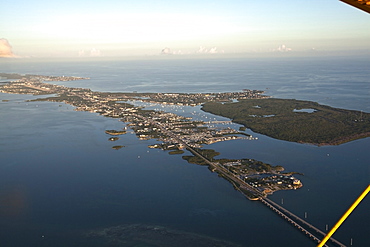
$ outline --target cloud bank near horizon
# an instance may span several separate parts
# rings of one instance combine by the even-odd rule
[[[16,57],[16,55],[12,52],[12,48],[7,39],[1,38],[0,41],[0,57]]]
[[[188,54],[186,55],[193,54],[212,54],[225,53],[225,51],[223,50],[219,51],[216,46],[209,49],[205,48],[207,47],[200,46],[198,50],[191,52],[184,52],[180,50],[172,51],[169,47],[165,47],[161,52],[162,55],[183,55]]]

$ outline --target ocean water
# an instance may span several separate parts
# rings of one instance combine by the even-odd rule
[[[73,107],[62,103],[42,102],[25,102],[36,97],[29,95],[0,94],[0,246],[174,246],[168,237],[153,231],[144,234],[144,227],[164,227],[170,231],[176,231],[178,242],[195,241],[201,246],[215,246],[223,241],[241,246],[316,246],[311,240],[260,203],[247,200],[226,181],[204,167],[186,163],[179,155],[169,155],[166,151],[148,149],[156,140],[140,141],[131,131],[116,142],[110,142],[103,130],[123,128],[127,123],[86,112],[75,112]],[[334,107],[370,112],[370,83],[369,58],[342,57],[330,58],[253,58],[181,60],[163,57],[158,59],[126,60],[58,61],[36,60],[0,60],[0,72],[91,77],[90,81],[54,82],[71,87],[83,87],[98,91],[125,92],[214,92],[239,91],[246,88],[265,90],[267,95],[279,98],[292,98],[315,101]],[[221,152],[220,157],[257,159],[274,165],[281,165],[290,171],[302,172],[305,176],[299,176],[305,187],[298,190],[277,192],[271,198],[299,216],[307,215],[307,221],[323,230],[333,225],[370,182],[370,138],[362,139],[337,146],[320,147],[277,140],[246,130],[260,139],[254,141],[238,140],[213,144],[207,147]],[[352,238],[353,246],[367,246],[370,242],[367,236],[370,228],[369,197],[367,197],[343,224],[334,237],[349,246]],[[199,119],[210,118],[227,120],[224,118],[201,112],[200,107],[163,107],[158,105],[146,105],[148,109],[159,108]],[[118,225],[131,229],[129,233],[100,235],[103,229],[112,229]],[[111,149],[113,145],[124,145],[120,150]],[[240,125],[230,124],[236,128]]]

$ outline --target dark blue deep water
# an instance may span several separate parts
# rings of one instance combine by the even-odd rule
[[[196,239],[200,246],[210,246],[221,240],[231,242],[236,245],[253,247],[288,246],[316,246],[313,242],[262,204],[247,200],[226,181],[210,171],[205,167],[189,164],[178,155],[170,155],[166,152],[147,148],[154,140],[140,141],[131,131],[112,144],[104,130],[123,128],[127,123],[86,112],[76,112],[71,105],[48,102],[26,102],[36,96],[0,93],[0,246],[169,246],[167,238],[163,236],[163,244],[149,240],[158,236],[154,234],[142,238],[143,228],[131,231],[131,238],[117,235],[107,238],[97,238],[87,234],[118,226],[132,227],[136,225],[164,227],[169,230],[179,232],[187,239]],[[214,92],[239,91],[244,88],[266,90],[266,94],[279,98],[292,98],[315,101],[335,107],[370,112],[370,58],[338,57],[334,58],[215,59],[179,60],[168,58],[118,61],[106,60],[83,61],[11,60],[0,60],[0,72],[91,77],[88,81],[55,82],[71,87],[83,87],[98,91],[132,92]],[[254,141],[240,140],[213,144],[208,147],[221,152],[220,157],[235,158],[252,158],[276,165],[282,165],[289,171],[302,172],[305,176],[299,176],[305,186],[298,190],[277,192],[270,198],[277,202],[284,200],[284,207],[302,217],[307,213],[307,221],[324,231],[326,224],[331,227],[370,182],[370,138],[362,139],[337,146],[320,147],[277,140],[247,131],[260,138]],[[352,238],[353,246],[369,246],[370,199],[368,195],[333,237],[349,246]],[[202,113],[198,107],[167,108],[170,111],[200,118],[224,118]],[[120,151],[112,149],[113,145],[125,145]],[[209,241],[208,245],[196,238]]]

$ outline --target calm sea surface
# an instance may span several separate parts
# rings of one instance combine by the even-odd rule
[[[179,155],[170,155],[165,151],[149,149],[148,145],[156,143],[156,140],[141,141],[131,131],[115,142],[109,141],[105,129],[122,129],[127,123],[86,112],[76,112],[69,104],[46,102],[27,102],[33,95],[0,94],[0,246],[171,246],[168,236],[145,232],[142,228],[155,226],[176,232],[177,241],[196,241],[201,246],[222,246],[220,240],[247,247],[296,246],[316,246],[313,242],[262,204],[247,200],[226,181],[204,167],[186,163]],[[334,107],[370,112],[370,58],[337,57],[333,58],[286,58],[177,60],[172,58],[123,61],[96,61],[0,60],[0,72],[91,77],[88,81],[54,82],[71,87],[89,88],[96,91],[133,92],[221,92],[248,89],[266,90],[266,94],[279,98],[291,98],[316,101]],[[277,140],[247,131],[260,139],[254,141],[240,140],[212,144],[207,147],[221,152],[220,158],[252,158],[276,165],[282,165],[289,171],[302,172],[305,176],[299,176],[305,186],[298,190],[277,192],[271,198],[296,214],[302,217],[306,214],[309,222],[322,230],[333,225],[370,182],[370,137],[337,146],[319,147]],[[352,237],[353,246],[369,246],[370,198],[369,195],[343,224],[333,237],[349,246]],[[145,105],[149,109],[162,109],[198,119],[226,119],[201,112],[200,107],[163,107],[159,105]],[[121,226],[132,229],[129,234],[108,234],[110,238],[90,237],[89,232],[101,233],[104,229]],[[115,145],[124,145],[119,151],[111,148]],[[240,125],[230,124],[236,128]]]

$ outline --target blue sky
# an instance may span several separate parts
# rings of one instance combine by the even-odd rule
[[[65,56],[130,56],[157,55],[162,52],[170,54],[222,53],[229,54],[288,52],[292,54],[311,52],[348,52],[360,50],[369,51],[370,32],[368,28],[370,21],[370,15],[343,3],[338,0],[321,0],[299,1],[295,0],[267,1],[234,0],[194,1],[137,0],[128,2],[120,0],[91,1],[83,0],[48,1],[34,0],[6,0],[1,4],[0,15],[0,38],[6,39],[11,46],[14,53],[20,56],[52,57]]]

